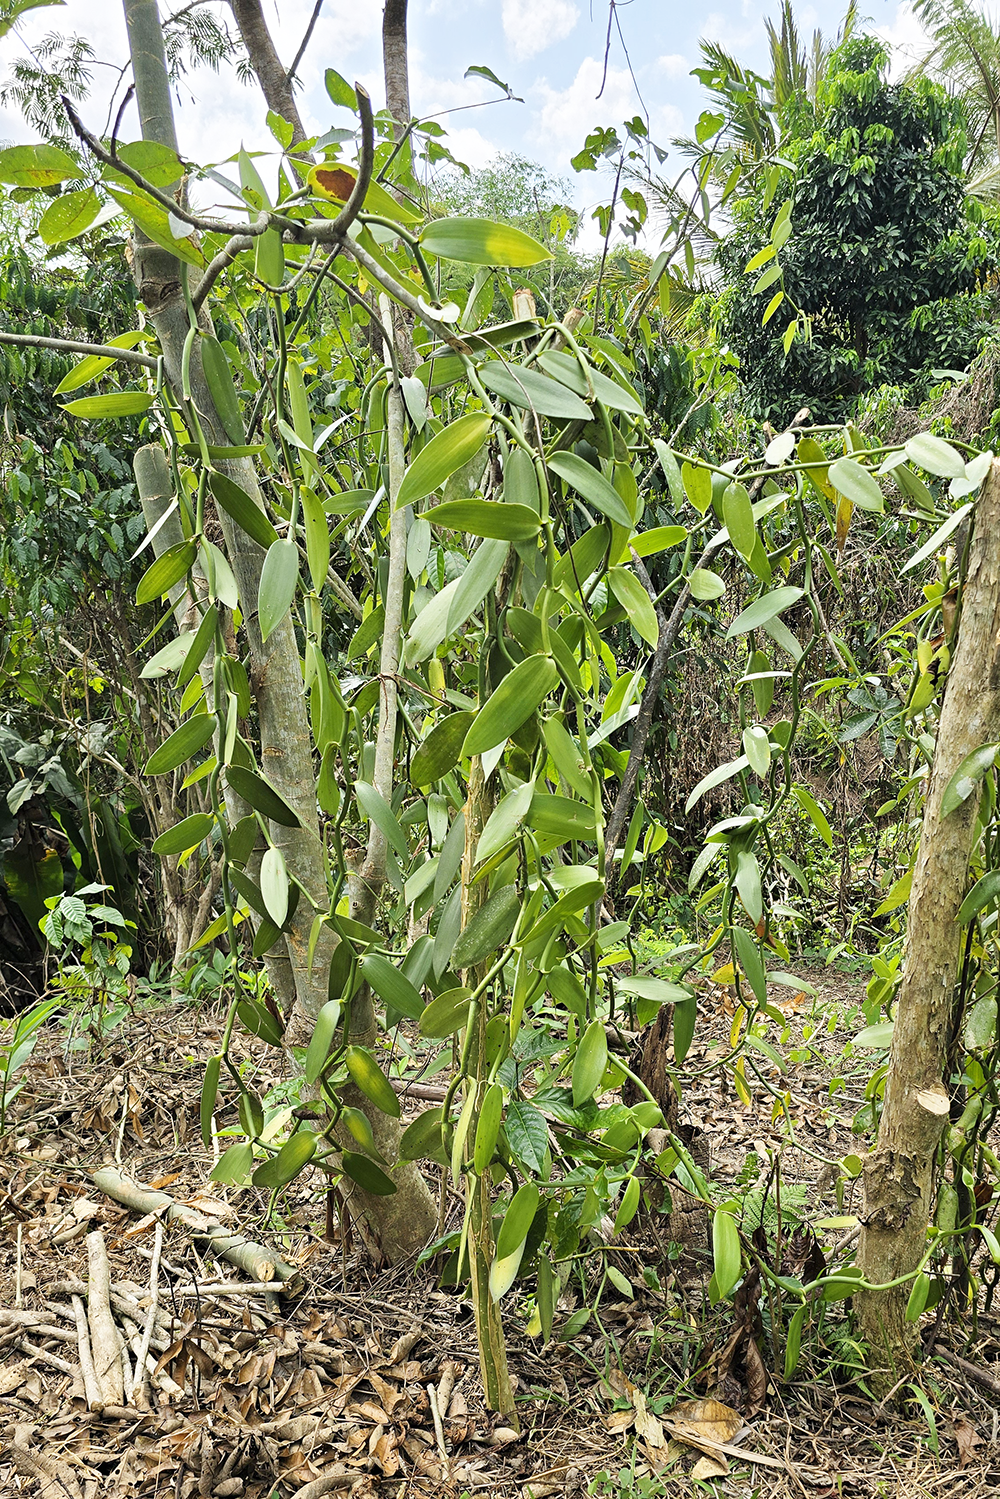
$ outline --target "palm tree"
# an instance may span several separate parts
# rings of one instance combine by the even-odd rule
[[[970,143],[966,166],[969,192],[975,195],[995,194],[1000,163],[1000,30],[995,17],[981,11],[972,0],[916,0],[914,10],[933,38],[933,46],[912,73],[933,75],[965,101]]]

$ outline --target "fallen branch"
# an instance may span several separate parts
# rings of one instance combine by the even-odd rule
[[[73,1295],[72,1302],[77,1330],[79,1360],[88,1409],[98,1413],[103,1410],[104,1402],[101,1386],[96,1373],[91,1350],[86,1311],[80,1297]]]
[[[89,1274],[88,1319],[93,1360],[102,1392],[102,1404],[124,1405],[124,1383],[118,1331],[110,1307],[110,1269],[103,1233],[97,1230],[87,1235]]]
[[[167,1221],[178,1223],[188,1230],[194,1239],[207,1242],[212,1254],[235,1265],[256,1282],[282,1281],[284,1294],[297,1295],[301,1287],[301,1277],[295,1267],[283,1261],[271,1250],[260,1244],[230,1233],[220,1224],[178,1202],[166,1193],[141,1187],[115,1167],[103,1167],[93,1174],[94,1185],[112,1199],[136,1212],[163,1215]]]

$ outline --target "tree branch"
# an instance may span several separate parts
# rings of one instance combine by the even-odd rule
[[[294,58],[285,75],[287,83],[291,87],[297,68],[308,45],[322,8],[323,0],[317,0],[301,43],[295,54]]]
[[[36,335],[23,335],[0,331],[0,343],[22,347],[45,348],[70,353],[109,358],[144,367],[154,371],[158,369],[158,359],[140,352],[108,345]]]

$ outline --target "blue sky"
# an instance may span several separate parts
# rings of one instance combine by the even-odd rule
[[[410,65],[412,106],[419,115],[437,114],[449,132],[452,153],[473,166],[484,165],[498,150],[515,151],[540,162],[552,173],[570,180],[574,203],[585,210],[606,196],[606,185],[590,173],[576,177],[568,163],[593,125],[616,125],[638,112],[648,114],[652,138],[665,147],[672,136],[690,131],[704,101],[689,70],[699,62],[699,37],[718,39],[745,64],[765,71],[767,55],[764,18],[778,9],[749,0],[709,0],[701,7],[672,0],[634,0],[616,5],[607,70],[600,99],[608,23],[608,0],[410,0]],[[377,104],[382,102],[380,29],[382,0],[326,0],[302,68],[301,108],[308,127],[320,132],[348,118],[329,104],[322,81],[326,66],[365,83]],[[240,146],[267,147],[264,106],[256,89],[241,85],[230,68],[216,76],[206,71],[189,75],[178,92],[178,124],[182,148],[196,161],[222,160]],[[121,0],[68,0],[64,7],[42,10],[24,21],[21,32],[27,44],[53,29],[87,35],[103,63],[121,66],[126,54]],[[895,46],[901,61],[920,47],[921,32],[909,5],[895,0],[862,0],[871,25]],[[295,54],[314,0],[264,0],[264,8],[280,55],[286,62]],[[836,34],[845,6],[830,0],[814,0],[797,8],[801,30]],[[524,99],[444,114],[490,98],[496,91],[479,79],[465,80],[464,72],[471,64],[487,64]],[[94,98],[85,113],[97,129],[103,125],[112,67],[95,71]],[[0,139],[28,139],[22,123],[0,109]],[[0,43],[0,68],[5,73],[21,43],[11,34]],[[180,8],[180,0],[159,0],[162,14]],[[122,134],[137,134],[134,112]]]

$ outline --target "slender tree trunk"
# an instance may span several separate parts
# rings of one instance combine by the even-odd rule
[[[910,899],[903,980],[899,991],[884,1104],[876,1146],[866,1160],[859,1262],[867,1282],[880,1285],[911,1274],[922,1260],[936,1193],[936,1156],[950,1109],[945,1083],[949,1051],[961,1021],[955,1002],[963,930],[956,917],[965,893],[969,857],[975,840],[979,795],[975,792],[947,816],[942,811],[942,798],[958,767],[971,752],[1000,738],[1000,463],[994,462],[978,500],[967,578],[962,594],[958,642],[947,680]],[[863,1292],[856,1298],[860,1327],[870,1348],[875,1386],[888,1389],[911,1362],[918,1329],[904,1320],[911,1283],[884,1291]]]
[[[226,516],[220,516],[225,542],[239,590],[250,651],[250,679],[260,722],[262,771],[300,818],[298,830],[271,824],[271,841],[282,850],[289,872],[309,894],[317,909],[327,909],[328,897],[317,816],[312,745],[305,706],[301,666],[291,614],[262,642],[256,604],[264,551]],[[177,149],[157,0],[124,0],[143,137]],[[181,359],[189,324],[177,260],[157,247],[137,241],[135,264],[137,282],[161,343],[168,377],[176,391],[181,389]],[[427,1238],[435,1223],[430,1195],[418,1171],[413,1166],[396,1174],[397,1194],[384,1198],[358,1192],[355,1200],[383,1252],[393,1260]],[[285,936],[298,1009],[313,1019],[327,998],[327,977],[334,941],[327,930],[322,933],[310,967],[308,946],[314,907],[304,896]],[[196,343],[191,366],[192,395],[210,443],[224,444],[228,441],[200,362]],[[262,503],[255,472],[248,459],[221,464],[258,505]],[[399,1156],[390,1137],[396,1122],[377,1119],[380,1149],[391,1163]],[[206,332],[211,327],[203,310]]]
[[[261,0],[230,0],[231,8],[254,71],[269,109],[278,114],[293,127],[292,146],[297,145],[307,137],[297,108],[291,78],[279,58],[263,13]]]
[[[382,29],[383,59],[387,109],[396,126],[396,139],[400,138],[408,125],[411,117],[408,76],[407,0],[385,0]]]

